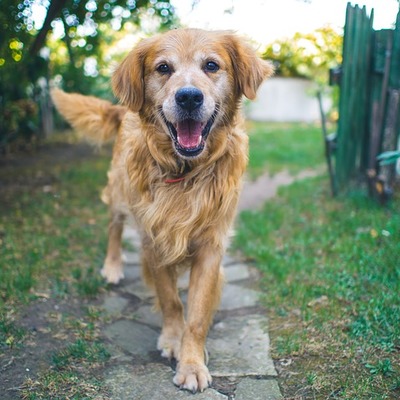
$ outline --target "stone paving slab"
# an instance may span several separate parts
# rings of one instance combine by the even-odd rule
[[[129,222],[124,225],[123,238],[123,240],[125,240],[129,242],[135,246],[140,246],[141,240],[140,235],[136,229],[131,225],[130,226]]]
[[[289,173],[289,171],[285,170],[277,173],[272,176],[268,173],[265,174],[257,178],[256,181],[250,181],[245,178],[244,185],[244,190],[242,190],[238,205],[238,210],[239,212],[246,209],[251,210],[259,208],[268,200],[276,196],[279,187],[289,185],[296,181],[311,177],[314,177],[321,174],[321,169],[311,169],[307,170],[304,170],[294,176]]]
[[[232,264],[227,267],[224,267],[224,278],[226,283],[231,283],[243,280],[250,278],[250,271],[247,265],[240,263]],[[178,278],[178,288],[180,289],[187,290],[189,286],[189,280],[190,274],[187,270],[183,275]]]
[[[124,270],[124,280],[125,282],[129,281],[140,280],[141,278],[141,267],[138,265],[125,265]]]
[[[140,322],[157,328],[161,330],[162,322],[162,320],[161,313],[154,310],[152,305],[143,305],[137,310],[136,310],[134,315],[135,319],[136,320],[140,321]]]
[[[141,280],[139,280],[135,282],[122,287],[121,290],[126,293],[132,294],[137,297],[143,300],[147,300],[153,298],[154,298],[155,295],[153,291],[148,288]]]
[[[225,267],[227,267],[231,265],[232,264],[237,264],[238,262],[238,260],[230,255],[231,254],[224,254],[223,260],[222,261],[222,265]]]
[[[276,380],[264,379],[245,378],[240,381],[237,386],[235,394],[235,400],[283,400],[278,384]]]
[[[219,310],[232,310],[241,308],[246,307],[251,307],[255,306],[259,304],[259,294],[257,291],[232,284],[225,284],[223,290]]]
[[[237,264],[232,264],[224,267],[224,271],[225,281],[226,282],[230,283],[235,282],[242,280],[249,279],[250,277],[250,271],[248,266],[242,263],[235,263]]]
[[[131,264],[139,266],[141,261],[140,255],[138,252],[126,251],[124,250],[122,254],[123,254],[123,258],[125,262],[125,264],[131,265]]]
[[[173,372],[170,368],[159,364],[148,364],[144,366],[134,367],[129,365],[115,367],[108,372],[104,382],[112,393],[112,399],[121,400],[182,400],[186,399],[207,400],[227,400],[228,397],[211,388],[207,389],[202,393],[198,393],[194,396],[189,392],[180,390],[172,384]]]
[[[107,315],[114,316],[119,314],[122,313],[125,308],[128,304],[129,303],[128,299],[115,295],[114,296],[110,296],[105,299],[103,303],[102,307]]]
[[[247,316],[229,317],[213,326],[209,333],[207,341],[207,347],[210,359],[209,364],[209,369],[212,376],[224,377],[253,376],[277,376],[275,369],[269,353],[269,348],[270,344],[268,336],[264,330],[266,323],[266,318],[259,315],[245,315]]]
[[[120,320],[113,323],[105,328],[104,333],[109,340],[116,345],[132,355],[138,355],[148,357],[150,353],[155,351],[156,349],[159,332],[148,327],[147,326],[135,321],[125,320]]]

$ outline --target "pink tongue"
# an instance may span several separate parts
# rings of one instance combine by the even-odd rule
[[[177,138],[180,145],[184,148],[190,149],[191,148],[195,148],[199,146],[201,142],[201,135],[203,126],[200,122],[189,119],[178,122],[176,127],[177,133]]]

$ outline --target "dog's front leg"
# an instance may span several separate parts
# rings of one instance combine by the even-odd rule
[[[181,342],[184,329],[184,325],[183,306],[179,296],[176,284],[177,282],[177,275],[175,267],[155,267],[153,270],[153,277],[159,305],[161,309],[163,318],[163,325],[161,334],[158,340],[157,348],[161,351],[161,355],[169,359],[175,358],[176,360],[180,359]]]
[[[181,356],[174,379],[174,384],[184,389],[189,390],[193,392],[202,391],[211,385],[211,376],[205,364],[204,356],[206,336],[215,310],[219,303],[223,280],[222,270],[220,266],[221,260],[221,251],[210,247],[202,248],[201,253],[194,255],[190,278],[188,300],[187,321],[182,339]]]

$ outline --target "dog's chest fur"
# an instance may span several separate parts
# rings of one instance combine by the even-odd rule
[[[169,137],[164,138],[153,132],[148,132],[142,127],[138,129],[137,117],[132,114],[127,116],[122,135],[117,139],[112,166],[109,176],[111,187],[119,186],[125,198],[121,199],[135,219],[141,231],[153,240],[159,250],[171,263],[186,257],[193,241],[198,241],[222,247],[221,239],[226,237],[234,217],[243,173],[247,162],[247,136],[239,129],[226,132],[227,140],[217,143],[210,141],[210,146],[214,146],[208,157],[201,160],[186,173],[184,180],[172,183],[167,182],[169,177],[179,169],[176,165],[176,158],[174,153],[163,147],[170,146]]]

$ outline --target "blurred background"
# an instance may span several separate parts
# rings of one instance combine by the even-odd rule
[[[325,0],[258,0],[254,1],[236,0],[213,1],[209,0],[174,0],[168,1],[146,0],[115,0],[111,1],[73,0],[3,0],[0,15],[0,148],[3,153],[38,138],[48,136],[54,129],[53,113],[48,94],[51,85],[61,86],[66,90],[95,95],[113,100],[108,80],[116,65],[139,39],[157,32],[181,26],[199,27],[209,29],[231,29],[249,38],[264,58],[273,60],[277,68],[276,79],[270,82],[271,88],[261,90],[258,102],[246,109],[251,119],[279,121],[314,121],[320,117],[314,91],[326,88],[329,68],[335,67],[341,63],[343,27],[345,22],[346,0],[329,1]],[[393,27],[399,2],[395,0],[366,0],[367,13],[375,7],[374,29]],[[332,118],[336,118],[335,97],[331,90],[325,91],[324,103]],[[291,102],[287,102],[287,91],[291,92]],[[294,81],[278,80],[283,77],[296,79]]]

